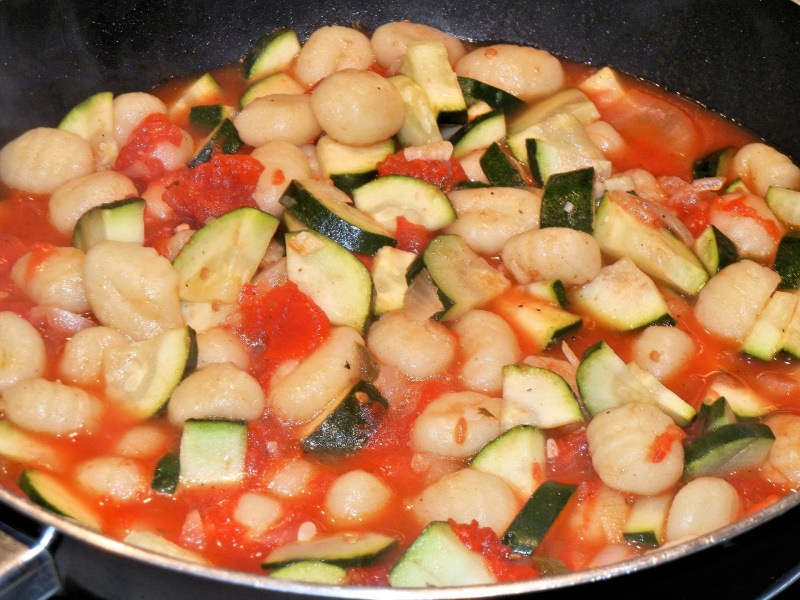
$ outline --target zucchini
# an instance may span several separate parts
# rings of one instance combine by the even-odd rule
[[[556,173],[549,177],[544,188],[540,213],[540,227],[566,227],[589,233],[592,232],[594,213],[594,171],[592,167],[561,173]]]
[[[395,538],[379,533],[359,531],[344,531],[317,537],[307,541],[290,542],[274,549],[266,556],[261,565],[264,569],[277,568],[300,561],[320,561],[343,568],[350,567],[368,566],[374,564],[391,550],[396,544]]]
[[[285,72],[278,72],[257,81],[248,87],[241,96],[239,102],[241,107],[244,108],[254,100],[266,96],[278,94],[303,94],[306,90],[302,85]]]
[[[144,244],[145,232],[144,215],[146,203],[142,198],[127,198],[122,200],[108,203],[91,208],[78,219],[74,228],[72,238],[72,245],[85,252],[100,241],[109,240]]]
[[[506,91],[481,81],[471,78],[463,76],[458,76],[457,79],[465,99],[473,103],[479,101],[484,102],[496,111],[506,114],[510,114],[527,105],[526,102]]]
[[[417,258],[416,254],[385,245],[376,253],[370,269],[375,293],[373,310],[376,315],[403,307],[408,286],[406,276],[411,265]]]
[[[325,236],[313,231],[300,231],[286,234],[286,259],[288,279],[294,283],[322,309],[332,324],[349,326],[363,333],[370,315],[373,290],[372,280],[368,269],[358,258]]]
[[[402,98],[405,108],[405,115],[403,124],[397,134],[398,142],[404,146],[421,146],[442,141],[442,137],[435,114],[422,87],[415,81],[406,75],[398,74],[388,78],[389,82],[394,86]]]
[[[564,284],[559,280],[540,280],[521,286],[525,293],[537,299],[545,301],[557,307],[566,307],[568,300],[566,290]]]
[[[152,552],[186,561],[202,564],[207,564],[206,560],[198,554],[183,547],[154,532],[150,531],[134,529],[129,532],[123,539],[124,542],[143,549]]]
[[[478,161],[491,186],[500,187],[525,187],[525,182],[514,160],[509,156],[504,151],[496,141],[488,146]]]
[[[61,461],[56,451],[50,446],[14,425],[6,419],[0,419],[0,456],[14,462],[32,464],[53,470],[60,469]]]
[[[534,347],[535,352],[549,347],[558,340],[581,327],[584,322],[580,316],[547,302],[533,298],[521,298],[504,296],[493,303],[493,308],[521,333],[524,339]]]
[[[190,119],[203,122],[205,127],[213,127],[212,131],[202,140],[197,144],[193,157],[186,166],[192,168],[211,159],[213,151],[217,151],[226,154],[234,154],[242,147],[243,143],[233,122],[234,108],[220,105],[205,105],[193,107],[190,113]],[[197,109],[204,109],[197,113]]]
[[[477,117],[453,133],[449,140],[453,145],[453,157],[459,159],[464,157],[476,150],[484,149],[506,137],[506,124],[504,112],[492,111]]]
[[[731,147],[725,147],[714,151],[694,161],[692,168],[692,175],[693,179],[698,179],[712,177],[727,177],[728,170],[734,155],[734,149]]]
[[[544,434],[533,425],[521,424],[509,428],[493,440],[487,443],[470,461],[470,467],[479,471],[496,475],[506,482],[520,498],[529,498],[544,477],[546,470],[546,442]]]
[[[301,46],[296,32],[290,29],[281,27],[273,30],[259,39],[245,57],[242,66],[245,79],[254,81],[284,70],[288,68],[300,51]]]
[[[575,394],[567,382],[555,372],[542,368],[525,364],[516,364],[503,366],[501,425],[506,429],[516,425],[527,424],[546,429],[582,422],[583,415]]]
[[[180,443],[179,459],[180,469],[180,486],[210,486],[231,485],[241,482],[245,475],[245,461],[247,449],[247,426],[245,422],[218,420],[189,420],[184,423]]]
[[[672,500],[672,494],[664,494],[657,496],[645,496],[637,498],[633,505],[623,528],[623,536],[626,541],[637,546],[643,546],[649,548],[655,548],[661,546],[664,542],[665,538],[666,522]]]
[[[694,245],[694,251],[709,274],[713,275],[722,269],[738,260],[738,251],[734,243],[717,228],[713,225],[709,225],[696,239]]]
[[[320,168],[324,176],[330,178],[336,187],[348,193],[374,179],[378,176],[377,165],[395,151],[395,141],[391,139],[368,146],[353,146],[341,143],[324,134],[316,143],[316,153]]]
[[[218,104],[202,104],[192,106],[189,111],[189,123],[198,128],[206,131],[210,131],[217,127],[225,118],[232,118],[235,114],[235,110],[232,106],[216,103]]]
[[[178,453],[171,452],[164,455],[157,463],[151,483],[151,488],[158,492],[166,494],[172,494],[176,491],[180,478],[180,458]]]
[[[92,529],[101,530],[101,521],[93,508],[67,488],[58,478],[47,472],[31,468],[21,471],[18,482],[20,488],[29,498],[32,502],[55,513],[69,518]]]
[[[711,380],[704,402],[710,402],[723,396],[729,404],[735,415],[739,418],[755,418],[765,416],[777,408],[772,402],[754,390],[738,381],[735,377],[724,372],[718,372]]]
[[[646,224],[630,213],[616,200],[617,194],[625,195],[625,192],[607,192],[601,200],[596,213],[593,234],[603,251],[615,258],[629,257],[637,267],[654,279],[688,295],[696,295],[709,279],[708,272],[695,254],[665,227]]]
[[[109,91],[97,93],[87,98],[69,110],[60,122],[58,128],[79,135],[88,142],[99,165],[108,168],[113,165],[119,151],[119,147],[115,137],[113,107],[113,93]]]
[[[103,374],[108,396],[118,404],[140,418],[147,418],[155,414],[166,404],[174,389],[187,374],[195,369],[197,362],[197,344],[195,331],[188,326],[168,330],[154,337],[143,340],[133,341],[124,346],[106,350],[103,363]]]
[[[409,43],[400,72],[415,81],[424,90],[439,125],[460,125],[466,123],[467,113],[467,105],[456,75],[450,63],[446,47],[442,42],[435,40],[426,40]]]
[[[339,198],[331,189],[343,194],[339,189],[331,187],[329,191],[326,185],[310,180],[298,181],[293,179],[279,201],[284,207],[291,210],[293,215],[307,226],[331,239],[349,251],[360,254],[374,255],[381,246],[396,246],[396,241],[392,236],[391,232],[370,216]]]
[[[754,469],[764,462],[775,439],[774,434],[768,426],[761,423],[749,422],[722,425],[704,434],[689,444],[685,449],[685,464],[684,471],[687,478],[693,478],[703,476],[724,476],[739,470]]]
[[[790,231],[781,238],[775,256],[773,269],[781,276],[779,288],[794,290],[800,289],[800,231]]]
[[[573,290],[569,297],[572,305],[603,325],[617,331],[630,331],[642,328],[655,323],[674,323],[666,301],[655,283],[628,258],[623,258],[602,268],[593,279]]]
[[[507,545],[517,554],[532,555],[552,525],[565,508],[577,488],[575,485],[558,483],[554,481],[545,481],[536,490],[521,509],[504,534],[502,540]]]
[[[236,303],[241,289],[254,275],[279,224],[278,218],[256,208],[240,207],[212,220],[195,232],[172,262],[179,276],[179,293],[181,300],[189,302],[203,302]]]
[[[332,585],[338,585],[345,584],[348,578],[347,571],[343,568],[338,566],[315,560],[303,560],[286,565],[271,572],[269,576],[273,578],[290,580],[307,583],[312,583]]]
[[[800,300],[786,328],[783,339],[783,346],[780,350],[795,358],[800,358]]]
[[[374,180],[353,190],[352,194],[355,207],[369,215],[389,231],[395,231],[397,218],[401,217],[430,231],[442,229],[456,220],[456,214],[446,194],[437,186],[417,178],[404,175],[388,175]]]
[[[765,197],[766,204],[781,221],[788,226],[794,228],[800,227],[800,191],[777,186],[770,186],[767,190]]]
[[[584,126],[602,118],[597,108],[584,92],[577,88],[565,88],[543,99],[529,105],[524,109],[513,115],[508,124],[508,132],[510,136],[518,136],[538,124],[558,114],[568,114],[574,117]]]
[[[510,281],[499,271],[490,266],[488,262],[472,250],[460,236],[453,234],[442,234],[430,241],[422,256],[422,262],[438,290],[438,294],[444,306],[444,311],[436,316],[438,320],[453,320],[472,309],[484,306],[504,292],[510,285]]]
[[[736,415],[729,403],[723,396],[705,401],[701,404],[700,413],[700,417],[703,424],[703,432],[709,432],[723,425],[732,424],[738,422]]]
[[[174,120],[178,119],[188,112],[192,106],[212,104],[219,102],[221,98],[223,91],[221,86],[215,77],[210,73],[204,73],[186,87],[172,104],[169,109],[169,115],[170,119]]]
[[[307,452],[334,455],[352,454],[361,449],[368,441],[379,425],[388,407],[388,403],[379,390],[366,381],[360,381],[347,394],[341,402],[334,402],[308,425],[303,430],[300,437],[303,450]]]
[[[388,576],[389,586],[396,588],[410,588],[464,586],[491,584],[497,581],[481,554],[467,548],[460,540],[446,521],[432,521],[420,534],[394,564]]]
[[[786,345],[786,335],[791,321],[796,311],[800,297],[793,293],[779,290],[773,293],[762,312],[758,316],[746,335],[741,347],[741,351],[748,355],[764,361],[771,361]]]

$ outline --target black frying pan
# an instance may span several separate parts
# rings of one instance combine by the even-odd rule
[[[32,126],[54,126],[70,107],[94,92],[108,89],[116,93],[147,89],[172,77],[195,74],[238,60],[260,36],[279,24],[294,27],[302,37],[323,24],[358,24],[368,29],[399,18],[423,22],[470,40],[516,42],[542,47],[561,57],[600,66],[610,64],[695,100],[744,125],[798,162],[800,153],[800,7],[791,1],[667,0],[644,2],[633,0],[500,0],[477,2],[462,0],[279,1],[237,0],[134,0],[117,4],[92,0],[0,0],[0,146]],[[769,598],[782,586],[780,578],[792,579],[798,556],[795,531],[800,530],[799,498],[789,497],[757,516],[689,544],[666,549],[634,563],[563,577],[485,589],[409,592],[343,589],[265,582],[265,578],[188,565],[131,548],[92,533],[0,490],[5,521],[20,525],[22,542],[40,542],[40,556],[51,556],[67,597],[142,598],[238,598],[316,595],[331,597],[453,598],[527,595],[569,597],[574,592],[619,598],[688,598],[692,597]],[[17,557],[11,567],[23,567]]]

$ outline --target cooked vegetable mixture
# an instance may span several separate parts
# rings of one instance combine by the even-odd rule
[[[508,44],[474,46],[423,24],[395,21],[366,34],[356,28],[326,25],[302,42],[290,28],[270,32],[237,64],[146,92],[96,93],[70,111],[57,126],[29,130],[0,150],[0,464],[5,484],[35,502],[117,539],[192,561],[302,581],[404,587],[466,585],[533,578],[618,562],[726,526],[794,491],[800,482],[800,170],[788,157],[718,116],[612,69],[569,64],[540,49]]]

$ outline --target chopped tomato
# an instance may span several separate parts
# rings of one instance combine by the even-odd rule
[[[393,175],[405,175],[415,177],[436,185],[445,191],[450,191],[458,184],[469,179],[457,159],[442,160],[406,159],[402,151],[388,156],[376,166],[380,176]]]
[[[588,443],[585,430],[581,429],[555,439],[556,449],[556,454],[548,458],[548,468],[551,473],[557,473],[562,483],[580,483],[590,474],[594,472],[588,450]]]
[[[259,178],[264,168],[260,162],[248,155],[213,153],[209,161],[179,172],[174,182],[164,192],[163,199],[182,218],[190,222],[193,227],[203,226],[210,218],[218,217],[236,208],[245,206],[256,207],[253,195]]]
[[[476,520],[468,524],[460,524],[450,520],[449,524],[458,538],[469,550],[481,554],[498,581],[512,581],[522,579],[531,579],[539,576],[539,572],[532,562],[523,562],[512,559],[513,554],[510,548],[500,540],[491,528],[485,527],[480,527]]]
[[[401,216],[396,218],[396,230],[397,248],[403,250],[419,254],[423,251],[433,237],[431,233],[424,227],[412,222]]]
[[[166,170],[162,161],[158,158],[159,154],[157,150],[160,145],[166,143],[179,147],[183,142],[183,134],[180,128],[169,120],[167,115],[159,113],[154,113],[144,118],[134,131],[130,135],[127,142],[119,151],[114,167],[117,171],[126,171],[134,169],[137,177],[145,181],[150,181],[164,174]]]
[[[686,433],[681,428],[674,424],[671,424],[660,434],[655,439],[651,447],[651,455],[650,460],[654,463],[659,463],[666,458],[675,442],[679,442],[686,438]]]
[[[742,218],[748,218],[757,221],[772,238],[778,240],[781,236],[780,230],[775,222],[767,218],[760,216],[756,210],[746,202],[746,198],[743,194],[732,199],[720,196],[718,204],[719,208],[726,212],[733,213]]]

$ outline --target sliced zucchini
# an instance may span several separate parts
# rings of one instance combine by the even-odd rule
[[[374,180],[353,190],[353,200],[356,207],[373,218],[389,231],[395,231],[397,218],[402,217],[412,223],[420,225],[429,231],[436,231],[456,221],[456,214],[447,196],[439,187],[417,178],[404,175],[388,175]]]
[[[644,496],[636,498],[623,528],[623,536],[626,541],[632,544],[649,548],[655,548],[661,546],[664,542],[665,538],[666,522],[672,500],[672,494],[665,494],[657,496]]]
[[[498,143],[493,142],[485,151],[480,158],[479,163],[491,186],[500,187],[525,187],[525,182],[514,160],[502,149]]]
[[[36,504],[48,510],[67,517],[92,529],[99,530],[101,526],[101,520],[93,508],[67,488],[60,480],[53,475],[44,471],[29,468],[22,471],[18,481],[20,489]]]
[[[766,204],[781,221],[788,226],[795,228],[800,227],[800,191],[777,186],[770,186],[767,190],[765,197]]]
[[[177,488],[180,477],[180,459],[179,454],[171,452],[164,455],[157,463],[151,483],[151,488],[158,492],[168,494],[173,494]]]
[[[724,476],[739,470],[753,469],[764,462],[775,439],[774,434],[768,426],[761,423],[750,422],[722,425],[705,433],[685,447],[685,476],[691,478],[709,475],[716,476]]]
[[[207,564],[206,560],[198,554],[183,547],[154,532],[134,529],[126,535],[123,541],[129,544],[152,552],[179,559],[201,564]]]
[[[169,115],[171,119],[176,119],[189,111],[192,106],[214,104],[220,101],[222,94],[222,87],[214,76],[210,73],[204,73],[185,88],[173,103],[169,110]]]
[[[506,126],[505,115],[499,111],[491,111],[477,117],[456,131],[449,139],[453,146],[453,156],[458,159],[463,157],[476,150],[483,149],[505,138],[506,134]]]
[[[195,115],[195,119],[203,119],[214,128],[207,137],[199,142],[192,157],[187,166],[192,168],[211,159],[213,151],[217,151],[226,154],[234,154],[242,147],[243,143],[233,122],[234,114],[233,108],[219,105],[208,105],[200,107],[193,107],[191,115],[197,108],[208,109],[208,111],[201,111],[199,115]]]
[[[784,335],[782,351],[795,358],[800,358],[800,302],[798,302],[795,310],[788,324]]]
[[[194,126],[207,131],[214,130],[225,118],[232,118],[235,114],[235,110],[232,106],[216,103],[218,104],[201,104],[192,106],[189,111],[189,123]]]
[[[509,121],[508,132],[510,136],[517,136],[534,126],[559,113],[573,115],[583,126],[598,120],[602,117],[597,108],[584,92],[577,88],[566,88],[528,106],[514,115]]]
[[[110,168],[116,159],[119,149],[115,136],[114,127],[113,102],[113,93],[109,91],[97,93],[89,97],[71,109],[59,123],[58,128],[79,135],[88,142],[98,162],[102,166]]]
[[[598,96],[602,97],[604,103],[609,103],[621,99],[625,94],[625,87],[620,74],[614,68],[606,66],[601,68],[579,84],[579,89],[593,96]]]
[[[301,231],[286,234],[286,257],[288,277],[323,310],[332,324],[349,326],[363,333],[371,311],[373,285],[369,270],[358,258],[328,238],[314,231]]]
[[[401,95],[405,108],[405,115],[403,124],[397,134],[398,142],[404,146],[421,146],[442,141],[442,137],[434,111],[423,88],[415,81],[406,75],[398,74],[387,78]]]
[[[278,568],[298,561],[320,561],[344,568],[349,567],[368,566],[375,563],[396,545],[396,539],[387,535],[373,532],[353,531],[343,531],[332,534],[316,537],[308,541],[291,542],[278,547],[268,554],[260,566],[265,569]]]
[[[312,560],[305,560],[292,563],[271,572],[269,576],[273,578],[290,580],[300,582],[333,585],[339,585],[347,582],[348,575],[346,570],[341,567],[320,561]]]
[[[391,139],[368,146],[353,146],[341,143],[324,134],[316,143],[316,153],[323,175],[330,178],[336,187],[348,193],[352,192],[357,187],[367,183],[378,176],[377,165],[395,151],[395,141]]]
[[[6,419],[0,419],[0,455],[12,461],[38,466],[53,470],[59,469],[61,460],[55,449],[14,425]]]
[[[490,266],[488,262],[472,250],[460,236],[452,234],[442,234],[430,241],[422,256],[422,262],[437,288],[445,310],[437,317],[441,320],[454,320],[471,309],[483,306],[497,297],[510,286],[510,281],[499,271]]]
[[[505,114],[511,114],[523,107],[526,106],[526,102],[506,91],[491,85],[475,79],[463,76],[458,76],[458,82],[464,96],[468,100],[473,103],[479,101],[484,102],[492,108]]]
[[[729,402],[722,396],[702,402],[700,410],[700,415],[703,425],[703,432],[709,432],[723,425],[733,424],[739,421]]]
[[[543,300],[557,307],[566,307],[568,300],[566,290],[563,284],[560,280],[541,280],[525,284],[522,288],[525,292],[536,299]]]
[[[546,468],[546,442],[544,434],[533,425],[521,424],[513,426],[485,445],[472,459],[470,463],[471,468],[500,477],[522,498],[529,498],[544,476]]]
[[[506,429],[518,425],[526,424],[545,429],[554,428],[583,421],[583,415],[575,394],[567,382],[555,372],[542,368],[525,364],[517,364],[503,366],[501,425]]]
[[[734,154],[734,149],[731,147],[725,147],[714,151],[707,155],[696,160],[692,166],[692,175],[693,179],[698,179],[712,177],[726,177],[731,162]]]
[[[389,586],[396,588],[411,588],[464,586],[496,583],[496,578],[480,553],[468,549],[459,539],[447,522],[435,521],[429,524],[394,564],[388,576]]]
[[[589,233],[592,232],[594,213],[594,168],[586,168],[562,173],[556,173],[549,177],[544,188],[540,213],[540,227],[566,227]]]
[[[417,258],[416,254],[385,245],[376,253],[370,269],[375,292],[373,312],[377,315],[403,307],[406,293],[408,289],[407,274],[409,269]]]
[[[289,67],[300,51],[301,46],[296,32],[290,29],[281,27],[273,30],[258,40],[253,47],[247,54],[242,65],[245,78],[250,81],[254,81],[284,70]]]
[[[288,74],[283,72],[277,72],[255,82],[246,89],[240,98],[240,106],[243,108],[249,104],[254,100],[261,97],[277,94],[304,94],[305,88]]]
[[[73,246],[85,252],[100,241],[111,240],[143,244],[145,235],[144,214],[146,202],[141,198],[128,198],[91,208],[79,218],[73,231],[72,242]]]
[[[664,385],[651,373],[633,362],[626,365],[629,375],[646,391],[649,401],[654,404],[673,419],[678,426],[685,427],[690,425],[696,416],[696,410],[690,405]]]
[[[748,386],[743,384],[733,376],[723,371],[713,376],[704,402],[710,402],[722,397],[726,399],[736,416],[740,418],[755,418],[764,416],[775,410],[776,406],[768,399]]]
[[[581,327],[584,322],[580,316],[547,302],[533,298],[521,298],[504,296],[493,303],[493,308],[521,333],[527,343],[531,344],[536,352],[549,347],[558,340]]]
[[[214,486],[235,484],[243,480],[245,475],[245,461],[247,449],[247,426],[245,422],[217,420],[187,420],[184,424],[180,444],[179,464],[180,468],[180,485],[192,487],[197,486]]]
[[[714,225],[710,225],[696,238],[694,246],[694,251],[709,274],[713,275],[722,269],[738,260],[738,252],[734,243],[718,229]]]
[[[654,282],[634,264],[631,259],[625,257],[609,265],[602,268],[593,279],[572,291],[569,297],[572,305],[606,327],[619,331],[631,331],[656,323],[674,322],[665,299]]]
[[[778,288],[795,290],[800,289],[800,231],[791,231],[781,238],[775,256],[773,269],[782,277]]]
[[[593,234],[603,251],[618,259],[627,256],[644,272],[655,279],[688,295],[696,295],[709,279],[708,272],[694,253],[665,227],[659,227],[647,224],[628,212],[614,197],[625,192],[607,192],[601,200],[596,213]]]
[[[466,123],[467,105],[456,74],[451,66],[446,48],[440,40],[424,40],[408,44],[401,72],[415,81],[424,90],[439,125],[460,125]]]
[[[778,290],[771,296],[762,312],[758,316],[755,322],[748,332],[741,346],[741,352],[765,361],[771,361],[786,345],[786,334],[792,319],[796,311],[800,297],[793,293]]]
[[[379,425],[388,407],[388,402],[374,386],[365,381],[360,381],[347,394],[341,402],[334,402],[308,425],[304,427],[300,436],[302,447],[306,452],[335,455],[352,454],[361,449],[368,441]]]
[[[197,344],[195,332],[188,326],[168,330],[152,338],[132,342],[122,347],[108,349],[104,356],[103,371],[107,395],[113,400],[136,416],[147,418],[155,414],[165,405],[173,391],[183,378],[197,366]]]
[[[212,220],[193,234],[172,262],[179,276],[179,293],[181,300],[191,302],[205,302],[236,303],[242,286],[254,275],[279,224],[278,219],[256,208],[240,207]]]
[[[516,553],[524,555],[531,555],[537,548],[549,529],[566,506],[577,488],[575,485],[563,484],[552,481],[545,481],[536,490],[522,508],[503,535],[503,542],[507,545]]]
[[[290,183],[280,200],[281,205],[292,211],[293,215],[312,229],[326,236],[348,250],[360,254],[373,255],[382,246],[395,246],[396,242],[390,231],[364,212],[345,202],[323,184],[309,180],[299,181],[295,180]],[[344,195],[339,189],[331,187],[337,192]]]

